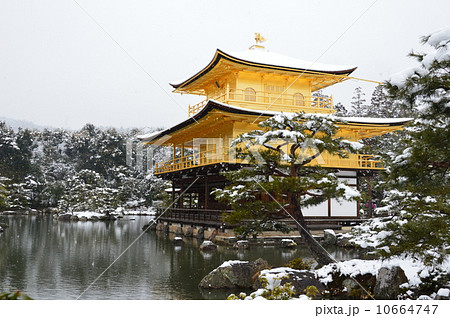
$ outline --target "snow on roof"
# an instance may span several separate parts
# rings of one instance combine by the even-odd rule
[[[400,124],[409,121],[413,120],[413,118],[385,118],[363,117],[341,117],[335,116],[339,121],[339,119],[346,122],[356,123],[375,124],[396,124],[396,123]],[[210,100],[217,104],[220,104],[224,106],[238,110],[246,111],[261,115],[277,115],[283,113],[287,115],[293,115],[296,113],[290,112],[286,112],[263,110],[256,110],[235,106],[234,106],[213,100]],[[315,115],[331,116],[335,115],[317,114]]]
[[[292,69],[306,70],[318,72],[335,73],[341,73],[348,74],[352,72],[357,68],[356,66],[342,65],[335,65],[312,62],[286,56],[266,50],[254,49],[239,52],[227,51],[217,49],[216,54],[213,59],[209,64],[210,65],[220,56],[226,56],[246,62],[276,67],[280,67]],[[190,78],[176,81],[171,81],[170,85],[177,87],[195,76],[191,76]],[[201,71],[198,74],[202,72],[208,68],[208,66]]]
[[[155,136],[162,132],[163,131],[156,131],[149,133],[136,136],[137,139],[142,140],[146,139],[150,139]]]
[[[239,52],[230,52],[222,51],[226,54],[241,60],[261,64],[284,67],[300,69],[320,71],[323,72],[338,72],[354,70],[357,66],[323,64],[321,63],[307,61],[294,58],[275,53],[269,51],[257,49],[248,50]]]
[[[354,123],[369,124],[403,124],[406,122],[413,120],[413,118],[381,118],[359,117],[338,117],[331,114],[314,114],[321,116],[334,116],[337,120],[341,120],[344,122]],[[290,115],[294,115],[297,113],[290,112],[286,112],[263,110],[255,110],[231,105],[214,100],[210,99],[206,105],[208,106],[210,102],[211,102],[219,106],[223,106],[227,108],[262,116],[273,116],[281,114]],[[145,142],[149,142],[158,137],[164,135],[176,126],[186,124],[200,113],[203,111],[201,110],[200,112],[186,120],[176,125],[161,131],[159,131],[145,135],[140,136],[140,140]]]
[[[348,122],[354,123],[375,124],[391,124],[402,123],[407,122],[413,120],[413,118],[384,118],[364,117],[338,117],[341,119]]]

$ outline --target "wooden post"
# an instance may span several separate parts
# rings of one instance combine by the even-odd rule
[[[175,183],[176,182],[172,181],[172,202],[176,203],[175,202]]]
[[[181,145],[181,168],[184,169],[185,167],[185,147],[183,142]]]
[[[204,203],[205,207],[205,210],[208,209],[209,194],[208,187],[207,177],[205,177],[205,205]]]

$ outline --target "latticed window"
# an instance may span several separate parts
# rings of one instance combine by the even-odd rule
[[[256,101],[256,91],[252,88],[249,87],[244,90],[244,100],[247,101]]]
[[[304,95],[300,93],[295,93],[294,96],[294,102],[295,106],[305,106],[305,104]]]

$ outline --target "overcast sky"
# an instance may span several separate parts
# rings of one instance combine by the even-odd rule
[[[170,126],[187,118],[187,105],[200,101],[200,97],[175,94],[168,83],[187,78],[202,68],[212,59],[216,48],[232,51],[243,51],[253,44],[254,33],[259,32],[268,39],[264,46],[270,51],[300,59],[332,64],[354,65],[359,67],[352,76],[382,81],[391,75],[415,64],[413,59],[405,57],[414,48],[423,50],[419,42],[420,37],[450,25],[450,1],[446,0],[375,0],[270,1],[158,0],[0,0],[0,116],[31,121],[40,125],[78,129],[88,122],[96,125],[122,127]],[[335,102],[340,101],[348,105],[354,89],[362,85],[369,101],[374,85],[351,80],[333,87],[326,92],[333,94]]]

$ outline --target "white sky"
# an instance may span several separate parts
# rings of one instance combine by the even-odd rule
[[[212,58],[216,48],[232,51],[243,51],[253,44],[254,33],[259,32],[268,39],[265,45],[270,51],[300,59],[331,64],[354,65],[359,66],[352,76],[382,81],[392,74],[414,65],[414,60],[405,56],[413,49],[423,49],[418,38],[450,25],[450,0],[356,0],[352,1],[320,0],[267,1],[161,0],[0,0],[0,116],[32,121],[36,124],[77,129],[89,122],[96,125],[121,127],[170,126],[187,118],[187,105],[200,101],[199,97],[171,93],[170,82],[186,78],[203,68]],[[375,85],[362,82],[348,81],[326,91],[334,95],[334,101],[349,104],[354,88],[362,85],[368,101]]]

